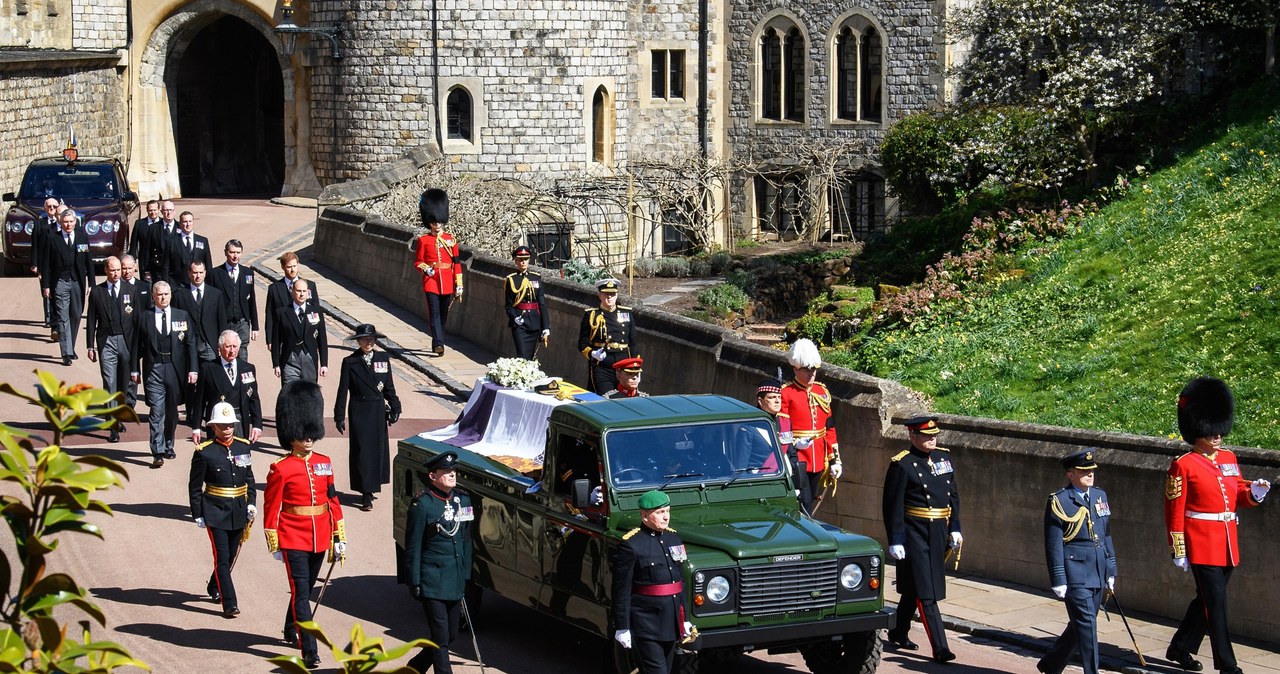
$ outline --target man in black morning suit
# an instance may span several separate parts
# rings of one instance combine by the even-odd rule
[[[144,268],[151,260],[151,247],[158,236],[158,232],[162,231],[163,226],[161,218],[160,204],[156,199],[146,203],[146,215],[136,220],[133,227],[129,244],[129,253],[137,260],[141,261],[144,267],[142,271],[142,278],[149,281],[152,277],[150,270]]]
[[[145,313],[153,310],[151,302],[151,284],[140,280],[138,275],[136,258],[128,254],[121,256],[121,281],[123,292],[131,296],[131,303],[134,307],[136,312],[143,312],[135,316],[135,320]],[[132,407],[136,407],[137,399],[137,385],[127,376],[124,382],[125,402]],[[122,432],[126,430],[126,426],[122,424],[118,426]],[[130,355],[136,354],[136,341]]]
[[[300,262],[297,254],[291,251],[287,251],[279,257],[283,274],[282,279],[270,283],[267,287],[264,308],[264,323],[266,343],[270,349],[273,344],[274,326],[275,316],[278,309],[289,305],[292,301],[292,285],[299,276],[300,268]],[[309,298],[318,306],[320,302],[318,289],[315,281],[308,281]]]
[[[42,268],[41,282],[44,295],[53,301],[55,328],[59,334],[60,353],[65,366],[77,357],[75,353],[75,342],[88,290],[96,283],[88,236],[84,228],[78,224],[77,215],[72,209],[66,209],[59,217],[60,230],[50,236],[44,246],[45,263]]]
[[[274,335],[269,338],[272,348],[272,362],[275,375],[280,378],[282,387],[293,381],[300,379],[314,383],[318,381],[317,370],[320,377],[327,376],[327,336],[323,312],[314,300],[309,299],[309,281],[299,278],[292,283],[292,300],[287,304],[278,308],[273,323]]]
[[[104,390],[114,393],[121,392],[132,385],[129,378],[137,333],[137,318],[139,308],[134,305],[134,295],[125,285],[121,278],[122,261],[112,255],[105,262],[107,280],[90,290],[86,327],[86,339],[90,361],[99,363]],[[119,442],[119,423],[110,430],[109,442]]]
[[[215,405],[221,402],[230,404],[236,412],[238,420],[235,425],[235,437],[247,438],[250,443],[256,443],[262,433],[262,417],[259,384],[254,366],[237,358],[241,340],[235,332],[229,329],[222,332],[218,340],[218,358],[214,361],[201,364],[195,398],[188,402],[189,413],[188,421],[193,430],[193,441],[199,443],[201,439],[200,425],[210,419]]]
[[[248,342],[257,340],[259,329],[255,283],[253,270],[240,264],[243,247],[239,240],[231,239],[224,245],[225,263],[209,270],[208,282],[223,292],[227,296],[229,327],[240,337],[240,347],[238,357],[241,362],[248,362]]]
[[[196,351],[191,344],[193,328],[190,317],[185,311],[171,307],[172,292],[168,282],[160,281],[153,285],[151,298],[155,308],[138,318],[138,352],[132,374],[134,383],[145,381],[145,391],[149,412],[150,447],[153,455],[152,468],[162,467],[165,458],[177,458],[174,449],[174,435],[177,423],[177,409],[183,385],[197,383],[198,376]]]
[[[226,298],[219,290],[206,283],[206,268],[200,260],[190,262],[187,286],[173,291],[173,306],[183,310],[192,318],[193,340],[189,346],[195,350],[199,364],[209,363],[217,360],[217,345],[219,336],[228,326]],[[194,410],[192,406],[187,405],[188,423],[198,424],[200,420],[192,418]],[[196,393],[195,386],[189,386],[185,400],[194,400]]]
[[[31,272],[36,275],[43,305],[44,327],[53,327],[52,320],[52,308],[50,300],[43,295],[43,288],[39,277],[44,273],[42,268],[45,263],[45,247],[50,237],[54,235],[60,226],[57,217],[57,212],[61,204],[57,198],[49,197],[43,202],[43,212],[34,219],[31,237]]]
[[[167,246],[168,254],[168,271],[171,285],[175,290],[186,282],[191,261],[199,260],[203,262],[206,270],[213,267],[209,241],[206,237],[194,233],[194,215],[189,211],[184,211],[179,217],[178,226],[168,238]]]

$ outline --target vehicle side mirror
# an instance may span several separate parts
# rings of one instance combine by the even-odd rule
[[[136,193],[132,191],[126,190],[123,195],[123,201],[130,202],[138,202],[138,197]]]
[[[574,480],[571,485],[572,491],[572,502],[575,508],[581,509],[590,505],[590,480],[583,478]]]
[[[16,194],[12,192],[5,192],[0,198],[4,201],[8,202],[12,201],[16,201]]]

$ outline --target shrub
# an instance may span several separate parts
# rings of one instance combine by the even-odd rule
[[[597,281],[609,276],[609,272],[604,269],[594,267],[576,258],[566,261],[562,268],[565,279],[587,285],[592,285]]]
[[[709,258],[703,257],[695,257],[689,261],[689,275],[696,278],[704,278],[712,275],[712,264]]]
[[[632,264],[632,269],[636,277],[645,278],[649,278],[656,275],[658,268],[658,258],[644,257],[634,261]]]
[[[681,257],[663,257],[656,260],[657,264],[655,275],[660,277],[677,278],[685,277],[689,276],[690,271],[690,267],[688,259]]]
[[[755,289],[758,277],[750,271],[743,269],[737,269],[732,271],[727,275],[726,282],[739,288],[745,294],[749,296],[754,296]]]
[[[728,251],[720,251],[710,255],[711,274],[717,275],[725,273],[733,260],[733,256]]]
[[[701,306],[711,312],[726,316],[730,313],[742,313],[751,299],[741,289],[734,285],[727,283],[721,283],[699,292],[697,296],[698,301]]]
[[[788,323],[786,330],[788,341],[801,338],[808,338],[819,344],[824,342],[830,326],[830,317],[820,314],[809,313]]]

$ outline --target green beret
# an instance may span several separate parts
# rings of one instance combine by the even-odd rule
[[[670,497],[663,492],[658,490],[652,490],[645,493],[639,498],[638,503],[639,508],[643,510],[652,510],[664,507],[670,505]]]

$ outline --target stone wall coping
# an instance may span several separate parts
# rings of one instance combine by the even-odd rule
[[[71,65],[96,66],[112,66],[120,64],[122,56],[117,50],[105,51],[65,50],[58,49],[38,50],[24,49],[22,50],[0,50],[0,71],[26,69],[43,67],[54,68],[64,68]]]
[[[400,156],[370,172],[366,177],[359,180],[334,184],[325,187],[318,198],[318,206],[343,205],[375,198],[388,194],[394,186],[411,179],[423,166],[443,156],[434,145],[422,145],[404,151]]]

